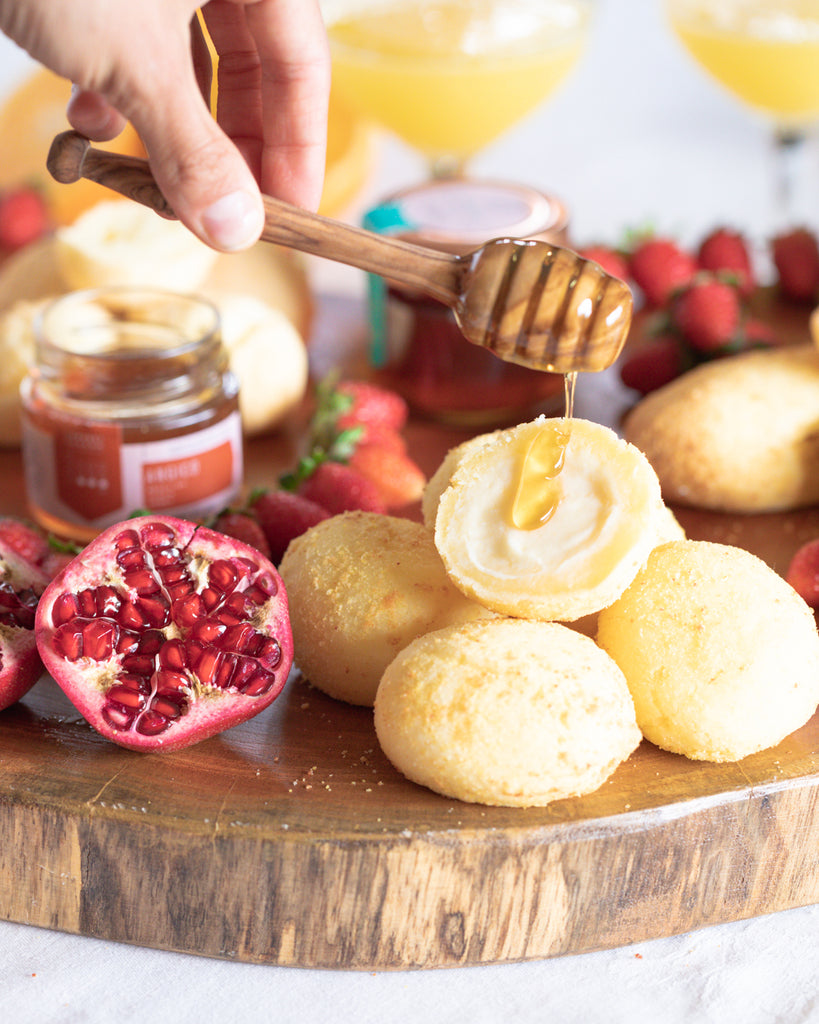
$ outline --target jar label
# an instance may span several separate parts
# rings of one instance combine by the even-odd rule
[[[201,430],[155,440],[127,443],[118,425],[80,421],[51,414],[45,417],[23,416],[23,440],[26,457],[26,482],[30,503],[57,517],[99,529],[125,518],[140,509],[200,517],[215,512],[231,502],[241,485],[243,472],[241,417],[237,409],[220,421]]]

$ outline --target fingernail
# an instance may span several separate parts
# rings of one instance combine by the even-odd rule
[[[240,250],[246,248],[258,239],[263,225],[263,211],[257,200],[247,192],[236,191],[219,198],[202,213],[202,223],[203,229],[209,240],[215,247],[228,251]]]

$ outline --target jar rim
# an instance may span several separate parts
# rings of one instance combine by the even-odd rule
[[[195,293],[181,293],[149,286],[111,285],[73,291],[57,296],[46,303],[36,316],[33,325],[36,344],[41,353],[47,351],[103,361],[139,361],[149,356],[159,359],[177,359],[208,343],[221,342],[221,316],[217,306],[210,299]],[[109,332],[116,323],[137,325],[142,322],[151,327],[163,329],[182,339],[170,345],[141,344],[136,346],[110,345],[106,347],[90,347],[72,343],[82,330],[105,329]],[[135,315],[129,318],[126,312],[163,308],[170,309],[171,304],[205,312],[203,321],[192,320],[188,328],[171,318],[144,319]],[[62,325],[60,341],[53,336],[53,318],[61,310],[68,310],[68,315],[84,306],[113,314],[106,320],[99,320],[96,324],[66,321]]]

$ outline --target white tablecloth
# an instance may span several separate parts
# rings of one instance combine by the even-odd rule
[[[797,1024],[819,1018],[819,906],[609,951],[524,964],[410,973],[349,973],[244,965],[131,947],[0,922],[0,1014],[16,1024],[55,1022],[269,1021],[375,1024],[409,1022],[592,1022],[724,1022]],[[570,204],[575,241],[618,241],[626,229],[650,225],[692,241],[718,222],[746,229],[761,243],[776,227],[770,182],[771,165],[766,127],[708,84],[666,33],[657,0],[600,0],[594,41],[583,64],[551,103],[475,161],[474,173],[526,182],[559,194]],[[360,205],[421,177],[421,162],[399,144],[384,142],[379,163]],[[0,90],[10,86],[29,66],[17,49],[0,39]],[[326,265],[315,266],[317,287],[358,288],[359,279]],[[814,164],[801,215],[819,227],[819,165]]]

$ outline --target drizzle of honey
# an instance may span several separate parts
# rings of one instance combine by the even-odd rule
[[[530,443],[523,459],[515,490],[511,512],[511,522],[516,529],[533,530],[545,524],[554,513],[559,503],[562,491],[560,474],[564,465],[567,448],[570,440],[575,388],[577,373],[564,375],[565,410],[563,418],[556,423],[550,423],[537,432]]]

